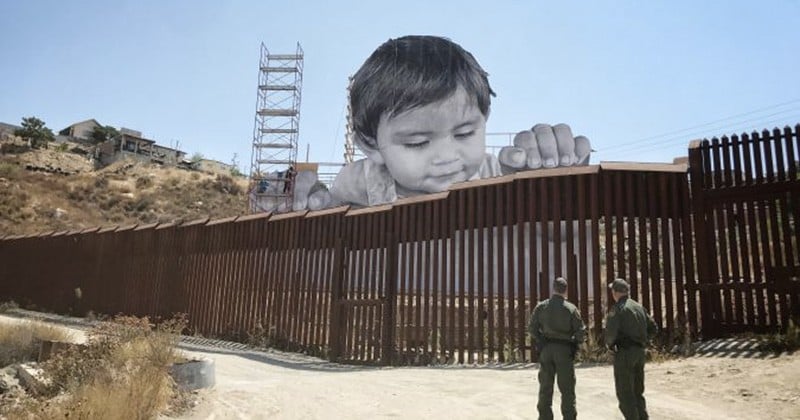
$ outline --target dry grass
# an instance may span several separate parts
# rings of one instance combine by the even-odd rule
[[[790,319],[785,332],[781,333],[759,336],[756,337],[761,341],[759,347],[761,350],[779,354],[786,352],[792,353],[800,348],[800,327],[794,320]]]
[[[18,164],[12,162],[6,161],[2,161],[0,164],[0,178],[13,178],[17,177],[22,170]]]
[[[8,193],[0,195],[0,234],[29,234],[49,231],[74,230],[101,226],[171,222],[177,220],[192,220],[204,217],[218,218],[245,214],[247,207],[247,179],[216,175],[129,161],[120,161],[97,171],[71,164],[71,160],[86,162],[85,157],[71,153],[57,153],[59,160],[55,161],[42,150],[34,150],[22,156],[0,155],[0,189]],[[73,170],[80,169],[80,173],[64,176],[28,171],[23,168],[26,161],[40,165],[46,162]]]
[[[12,364],[36,360],[40,347],[41,341],[51,341],[68,342],[73,340],[72,336],[62,328],[38,322],[25,321],[20,323],[0,323],[0,368]]]
[[[52,382],[42,397],[28,397],[13,408],[0,409],[0,417],[48,419],[62,418],[93,419],[152,419],[167,409],[178,391],[169,374],[169,367],[180,358],[175,349],[179,334],[187,324],[181,316],[154,326],[147,318],[117,317],[111,322],[104,323],[90,331],[87,345],[72,347],[56,355],[42,366]]]
[[[602,337],[596,336],[593,329],[587,329],[587,335],[586,340],[582,343],[576,356],[576,362],[593,363],[611,363],[613,359],[612,355],[602,342]]]

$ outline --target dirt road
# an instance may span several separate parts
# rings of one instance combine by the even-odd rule
[[[200,404],[179,419],[348,419],[401,418],[472,419],[536,419],[537,368],[536,364],[467,367],[457,366],[435,367],[379,368],[341,365],[302,355],[272,351],[257,351],[238,344],[186,337],[180,347],[188,354],[214,359],[216,386],[200,392]],[[707,343],[701,348],[702,355],[660,363],[651,363],[646,366],[646,395],[652,419],[800,419],[800,353],[776,357],[753,352],[751,343],[731,340]],[[581,419],[621,419],[614,394],[612,369],[609,365],[591,366],[579,365],[577,369],[577,409]],[[81,320],[50,316],[45,320],[69,326],[78,340],[83,338]],[[558,419],[559,395],[556,391],[554,407]],[[6,316],[0,315],[0,321],[19,322]]]
[[[474,367],[369,368],[338,365],[295,354],[229,349],[211,349],[185,344],[192,353],[216,360],[216,387],[203,393],[203,402],[184,419],[255,419],[259,418],[324,419],[346,418],[529,419],[536,418],[537,369],[536,364]],[[708,355],[647,365],[647,399],[652,419],[798,419],[800,413],[800,354],[777,357],[749,357],[745,354],[712,352]],[[614,394],[612,368],[608,366],[580,366],[577,370],[577,405],[580,419],[621,419]],[[559,397],[557,391],[553,402],[558,414]]]

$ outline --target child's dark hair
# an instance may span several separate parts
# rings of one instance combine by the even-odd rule
[[[494,93],[489,85],[488,76],[472,55],[457,44],[445,38],[432,36],[404,36],[384,43],[373,52],[353,77],[350,89],[350,104],[355,134],[374,148],[379,120],[384,113],[393,116],[417,107],[424,106],[447,98],[454,93],[459,86],[475,99],[478,107],[483,115],[487,116]]]

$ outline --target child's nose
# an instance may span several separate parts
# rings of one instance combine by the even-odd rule
[[[435,157],[433,163],[437,165],[442,165],[451,163],[458,160],[458,148],[456,139],[452,136],[448,136],[444,141],[439,141],[437,145]]]

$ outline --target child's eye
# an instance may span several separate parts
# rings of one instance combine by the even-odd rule
[[[455,138],[460,139],[466,139],[473,136],[475,133],[474,129],[473,131],[471,131],[463,133],[457,133],[455,134]]]
[[[430,141],[421,141],[423,142],[409,143],[405,143],[404,146],[408,148],[421,148],[426,146],[429,142]]]

